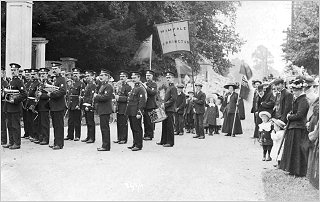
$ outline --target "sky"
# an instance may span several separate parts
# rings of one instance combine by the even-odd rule
[[[250,66],[255,65],[251,56],[252,54],[259,45],[263,45],[268,48],[268,49],[274,57],[274,61],[273,68],[280,70],[280,71],[284,69],[285,63],[282,56],[283,54],[281,44],[283,44],[286,37],[286,33],[282,33],[291,25],[291,1],[241,1],[241,7],[239,7],[237,11],[236,30],[240,35],[242,39],[246,40],[246,42],[242,47],[240,52],[234,55],[229,56],[230,59],[234,58],[238,58],[245,61]]]

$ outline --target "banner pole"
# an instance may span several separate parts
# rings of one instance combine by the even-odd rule
[[[152,42],[153,36],[151,33],[150,42],[150,53],[149,66],[149,70],[151,70],[152,56]]]
[[[234,116],[232,129],[231,136],[233,135],[234,131],[235,121],[238,108],[239,100],[241,92],[242,83],[242,79],[243,75],[241,78],[241,79],[239,91],[239,93],[236,104],[235,115]]]

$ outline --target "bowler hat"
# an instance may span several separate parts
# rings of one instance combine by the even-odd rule
[[[284,84],[284,80],[280,78],[278,78],[274,80],[273,83],[274,85],[283,84]]]

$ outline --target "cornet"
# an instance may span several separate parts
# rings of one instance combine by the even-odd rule
[[[46,83],[43,90],[48,91],[46,92],[51,93],[59,90],[59,87],[52,85],[50,85]]]
[[[4,94],[4,101],[7,102],[13,102],[14,100],[19,94],[20,93],[19,90],[15,90],[4,88],[3,92]]]

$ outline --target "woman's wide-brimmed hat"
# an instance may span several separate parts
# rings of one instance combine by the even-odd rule
[[[225,87],[223,88],[227,89],[231,86],[233,86],[234,89],[237,89],[238,87],[238,85],[234,83],[229,83],[223,86]]]
[[[284,122],[279,119],[271,118],[273,119],[271,119],[273,123],[277,125],[281,128],[282,128],[283,130],[286,125]]]
[[[262,115],[266,115],[269,119],[271,118],[271,114],[269,112],[265,111],[261,111],[259,114],[260,119],[262,116]]]

